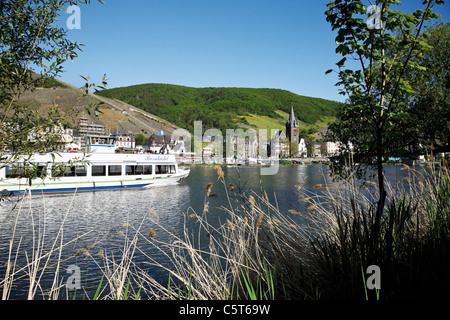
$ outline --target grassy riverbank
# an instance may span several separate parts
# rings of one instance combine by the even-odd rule
[[[215,166],[217,174],[205,188],[203,212],[194,212],[191,208],[184,216],[184,234],[176,236],[160,222],[157,212],[150,210],[148,217],[155,221],[159,231],[145,230],[140,226],[130,226],[130,232],[125,236],[121,257],[103,251],[100,258],[88,249],[75,255],[93,259],[103,275],[95,292],[67,291],[68,279],[61,278],[62,252],[73,242],[84,236],[68,241],[64,240],[64,224],[54,239],[47,239],[37,220],[33,220],[36,224],[32,248],[20,248],[20,239],[11,240],[7,256],[3,255],[0,263],[6,269],[0,284],[3,299],[9,299],[19,283],[28,285],[28,299],[157,299],[298,299],[302,300],[339,299],[447,299],[449,295],[446,289],[450,283],[448,272],[450,265],[450,183],[448,170],[442,167],[435,171],[430,167],[429,175],[404,165],[409,177],[388,186],[388,199],[379,231],[375,229],[376,182],[346,181],[329,185],[317,185],[311,191],[298,184],[295,189],[300,200],[307,204],[307,209],[292,208],[282,213],[276,203],[270,201],[264,190],[240,192],[239,187],[230,184],[220,166]],[[146,257],[148,264],[162,269],[168,277],[162,282],[154,278],[134,262],[136,251]],[[143,241],[170,261],[164,265],[140,249]],[[378,266],[381,276],[380,290],[370,289],[374,279],[368,266]],[[219,191],[225,194],[228,205],[214,209],[210,202]],[[43,272],[54,274],[53,285],[49,287],[42,284]],[[220,225],[212,223],[219,209],[227,216]],[[18,256],[25,253],[27,265],[17,265]],[[162,241],[161,232],[168,234],[170,241]],[[0,230],[5,219],[18,219],[11,214],[0,222]]]

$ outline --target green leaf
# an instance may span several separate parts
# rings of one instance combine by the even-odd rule
[[[97,288],[96,292],[93,298],[93,300],[98,300],[101,288],[102,283],[104,278],[104,274],[103,274],[99,284]]]
[[[338,63],[335,64],[339,67],[343,67],[344,63],[346,62],[347,58],[343,57],[345,58],[341,59]]]

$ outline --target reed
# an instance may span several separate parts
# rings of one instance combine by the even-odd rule
[[[60,276],[63,250],[78,239],[65,242],[63,224],[54,239],[46,239],[44,222],[33,220],[33,246],[27,253],[27,265],[17,266],[18,257],[22,252],[22,239],[16,239],[13,232],[6,264],[6,275],[0,281],[3,299],[8,299],[17,282],[28,279],[28,299],[209,299],[359,299],[436,298],[448,297],[447,288],[450,283],[449,267],[450,233],[450,182],[448,168],[443,166],[426,171],[407,167],[408,179],[386,185],[388,196],[380,226],[375,226],[377,194],[375,181],[361,183],[354,179],[328,185],[318,185],[310,189],[299,185],[295,189],[306,209],[294,208],[282,213],[276,204],[278,200],[270,201],[266,191],[243,190],[239,181],[232,189],[220,167],[216,167],[217,179],[214,183],[215,192],[223,192],[227,199],[226,206],[215,208],[210,204],[213,181],[205,187],[203,212],[196,212],[191,209],[184,213],[184,232],[179,236],[166,228],[155,211],[151,209],[138,227],[127,223],[121,255],[115,256],[103,249],[101,255],[89,254],[89,247],[82,254],[88,259],[94,259],[103,275],[94,293],[69,293]],[[370,264],[380,266],[382,282],[380,290],[370,290],[364,285],[368,276],[364,272]],[[166,281],[162,282],[151,275],[141,266],[144,257],[148,266],[159,269],[167,275]],[[141,246],[143,241],[170,262],[163,264]],[[42,287],[43,272],[54,272],[54,280],[50,289]],[[19,215],[24,213],[26,201],[22,199],[18,206],[15,227],[19,222]],[[151,219],[154,226],[151,230],[143,228],[147,219]],[[139,267],[135,262],[136,252],[141,255]],[[223,220],[215,221],[219,209]]]
[[[187,217],[197,219],[196,242],[186,228],[185,238],[164,245],[170,248],[174,268],[167,271],[184,285],[189,286],[191,299],[267,299],[387,299],[429,297],[443,298],[450,283],[447,273],[449,262],[448,252],[450,244],[450,187],[448,171],[444,166],[437,170],[419,171],[411,167],[404,167],[410,173],[406,180],[387,184],[388,197],[380,225],[376,226],[376,182],[371,181],[362,183],[352,179],[332,185],[316,186],[311,190],[302,187],[296,188],[300,198],[307,202],[307,212],[303,213],[294,209],[285,214],[269,201],[266,193],[259,194],[253,191],[242,192],[234,198],[227,194],[229,207],[219,208],[228,214],[225,222],[217,229],[207,222],[211,212],[195,213]],[[361,270],[365,271],[369,265],[377,265],[381,268],[383,283],[381,290],[368,290],[365,284],[367,277]],[[219,176],[227,193],[225,177]],[[203,247],[201,240],[208,242]],[[314,189],[323,191],[318,194]]]
[[[313,241],[318,286],[321,290],[322,298],[336,299],[355,298],[359,299],[364,297],[378,299],[437,298],[449,297],[447,288],[450,283],[447,271],[450,264],[448,253],[450,246],[449,192],[450,188],[448,172],[444,166],[435,171],[417,171],[413,168],[405,167],[409,171],[409,177],[400,183],[387,185],[388,197],[380,225],[376,225],[376,208],[372,199],[366,196],[361,197],[361,189],[353,187],[349,197],[338,197],[339,201],[333,205],[334,224],[332,228],[323,233]],[[379,265],[382,276],[382,286],[380,291],[367,292],[364,282],[364,274],[361,275],[361,269],[366,270],[369,265]]]

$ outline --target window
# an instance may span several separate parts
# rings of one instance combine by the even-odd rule
[[[62,163],[54,163],[51,168],[51,171],[52,177],[62,177],[64,172],[64,168]]]
[[[19,166],[17,167],[11,167],[7,166],[6,169],[6,178],[19,178],[23,175],[24,171],[24,168]]]
[[[61,163],[58,164],[54,163],[52,167],[52,176],[55,177],[69,177],[82,176],[86,176],[87,174],[86,167],[84,166],[65,166],[65,165]]]
[[[143,168],[143,174],[152,174],[152,166],[150,165],[144,165]]]
[[[155,168],[155,174],[162,174],[166,172],[163,172],[163,167],[166,167],[161,165],[156,165]]]
[[[111,176],[120,176],[122,173],[122,169],[121,165],[112,165],[108,166],[108,175]]]
[[[135,175],[135,170],[136,166],[132,166],[128,165],[126,167],[126,175]]]
[[[19,178],[26,177],[41,178],[45,177],[47,173],[47,169],[46,166],[41,165],[37,165],[37,167],[35,164],[27,167],[25,167],[22,165],[18,165],[10,167],[10,166],[5,167],[5,177],[8,178]]]
[[[155,171],[156,174],[170,174],[175,173],[175,165],[157,165]]]
[[[92,176],[106,176],[106,166],[102,165],[104,166],[92,166]]]
[[[135,174],[138,175],[142,175],[143,173],[143,166],[141,165],[137,165],[135,170]]]
[[[78,176],[87,176],[87,171],[85,166],[76,166],[75,169],[75,175]]]
[[[151,165],[138,165],[128,166],[127,164],[126,169],[126,175],[143,175],[152,174],[152,169]]]
[[[71,166],[69,167],[65,167],[63,171],[63,176],[66,177],[85,176],[86,176],[86,168],[83,166]]]
[[[39,165],[37,168],[37,173],[36,171],[37,177],[46,177],[47,173],[47,167],[42,165]]]

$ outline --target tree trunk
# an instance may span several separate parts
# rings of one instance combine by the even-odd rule
[[[377,132],[377,171],[379,186],[379,198],[376,211],[374,225],[374,232],[372,240],[373,244],[372,245],[372,253],[377,261],[378,256],[377,252],[378,252],[377,248],[380,240],[380,235],[379,235],[381,224],[381,219],[383,214],[386,198],[386,194],[384,181],[383,168],[383,156],[384,154],[382,146],[382,130],[379,129]],[[379,262],[375,261],[377,263]]]

